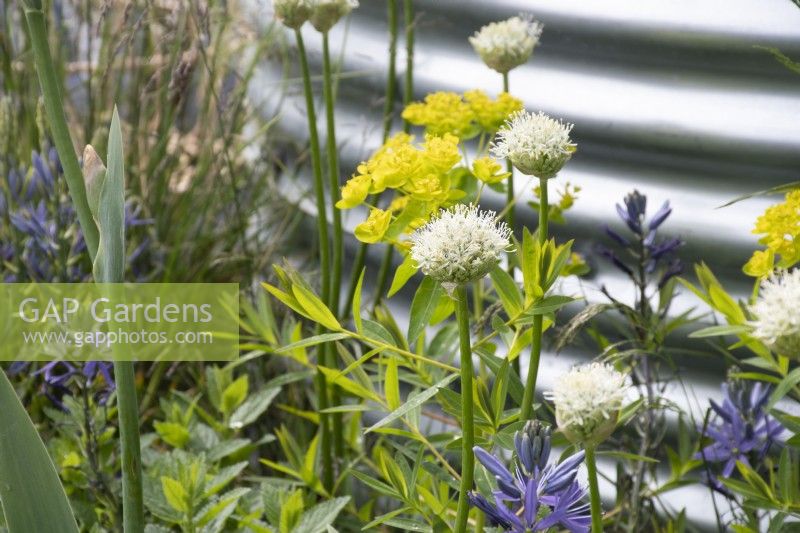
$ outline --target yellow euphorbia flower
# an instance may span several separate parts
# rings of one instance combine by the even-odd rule
[[[788,268],[800,261],[800,190],[795,190],[786,194],[785,202],[769,207],[757,220],[753,232],[764,236],[758,241],[766,246],[768,250],[779,256],[778,267]]]
[[[742,270],[746,275],[759,278],[764,278],[769,276],[773,272],[775,255],[773,251],[768,249],[755,251],[752,256],[744,266]]]
[[[475,118],[471,107],[463,100],[461,95],[453,92],[437,92],[426,95],[424,102],[415,102],[407,106],[402,113],[402,118],[415,125],[424,126],[428,133],[441,136],[448,133],[460,137],[468,133]]]
[[[381,192],[387,188],[398,188],[402,186],[414,175],[419,171],[422,161],[419,150],[409,144],[404,144],[391,151],[385,153],[380,159],[371,172],[372,184],[370,192],[375,193]]]
[[[406,208],[411,198],[407,196],[400,196],[393,199],[388,208],[388,210],[394,213],[401,211]]]
[[[487,156],[479,158],[474,161],[472,170],[474,175],[481,181],[488,184],[493,184],[500,183],[511,174],[507,172],[502,172],[503,168],[502,165],[490,157]]]
[[[429,164],[435,172],[443,173],[448,171],[462,159],[458,148],[459,140],[456,136],[446,133],[443,137],[427,135],[423,147],[423,157],[425,162]]]
[[[468,105],[476,121],[481,129],[489,133],[493,133],[497,132],[510,116],[524,108],[523,102],[506,92],[501,92],[497,99],[493,100],[484,92],[480,90],[472,90],[464,93],[464,98]]]
[[[392,215],[391,211],[384,211],[380,209],[372,209],[368,218],[357,226],[354,231],[356,238],[362,242],[369,243],[374,243],[380,241],[390,225]]]
[[[447,199],[450,185],[450,180],[446,174],[437,174],[432,173],[421,176],[413,176],[402,189],[416,199],[427,201],[434,201],[440,203]]]
[[[372,181],[369,175],[362,174],[354,176],[344,184],[341,190],[341,198],[336,204],[337,209],[349,209],[360,205],[367,198]]]

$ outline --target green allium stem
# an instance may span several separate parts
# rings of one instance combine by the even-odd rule
[[[474,471],[474,455],[473,448],[474,444],[473,389],[473,375],[472,354],[470,338],[469,312],[466,287],[460,284],[455,291],[456,303],[456,316],[458,325],[460,342],[461,391],[462,413],[461,421],[462,427],[462,461],[461,478],[456,520],[454,531],[460,533],[467,531],[467,524],[470,507],[468,499],[468,492],[472,490]]]
[[[45,16],[41,8],[41,2],[29,2],[29,7],[25,11],[36,66],[44,101],[45,110],[53,138],[64,172],[65,177],[91,259],[93,262],[99,242],[99,232],[89,209],[83,177],[67,122],[62,101],[62,92],[50,51]]]
[[[514,173],[514,167],[510,160],[506,160],[506,169],[509,174],[507,181],[507,202],[506,223],[512,231],[513,235],[515,222]],[[515,252],[511,251],[508,255],[508,272],[513,278],[516,261]],[[512,361],[512,368],[517,374],[521,376],[521,365],[520,358],[518,357]],[[507,72],[503,74],[503,92],[509,92],[509,74]]]
[[[414,56],[415,34],[414,13],[412,0],[404,0],[404,16],[406,49],[406,63],[405,80],[403,98],[404,107],[410,104],[413,98],[414,92],[414,85],[413,81],[414,71]],[[404,132],[409,133],[411,125],[408,121],[404,120],[403,125]]]
[[[339,166],[337,148],[335,123],[334,88],[331,71],[331,65],[328,33],[324,32],[322,36],[323,42],[323,89],[326,108],[327,142],[327,151],[330,195],[333,230],[333,243],[332,264],[329,308],[338,317],[340,298],[340,291],[344,246],[341,213],[336,204],[340,198],[339,181]],[[333,435],[335,457],[343,458],[344,453],[344,438],[342,426],[343,417],[341,413],[334,413],[331,418],[331,428]],[[331,368],[337,368],[335,349],[331,347],[327,350],[328,358],[326,365]],[[331,404],[340,405],[340,397],[339,388],[334,386],[331,391]]]
[[[521,420],[528,420],[534,417],[533,407],[535,398],[535,391],[541,354],[543,322],[543,316],[539,314],[534,316],[532,328],[532,345],[521,411]],[[538,241],[543,246],[547,240],[548,232],[548,215],[549,211],[548,194],[548,180],[540,177],[540,195]],[[544,278],[543,274],[540,279]]]
[[[334,315],[338,315],[343,254],[343,237],[341,215],[340,211],[335,205],[340,198],[339,183],[339,166],[336,141],[335,122],[334,92],[331,67],[328,32],[322,34],[323,44],[323,89],[326,108],[327,134],[327,150],[329,181],[333,231],[333,245],[331,283],[331,294],[329,305]]]
[[[589,482],[591,507],[592,529],[592,533],[600,533],[603,531],[602,518],[602,510],[599,491],[595,452],[594,446],[586,446],[585,451],[585,462],[587,466]]]
[[[506,161],[507,170],[510,174],[507,180],[507,201],[508,209],[506,213],[506,223],[513,232],[515,228],[515,208],[514,204],[515,200],[514,185],[514,168],[510,160]],[[503,75],[503,92],[509,92],[509,75],[506,71]],[[509,272],[513,274],[514,265],[513,261],[509,260]]]
[[[330,303],[330,265],[327,215],[319,140],[317,130],[317,124],[310,73],[307,56],[301,31],[297,29],[295,33],[302,73],[308,123],[309,137],[317,211],[317,222],[323,298],[326,303]],[[329,421],[327,414],[320,414],[320,447],[323,469],[323,483],[326,489],[330,489],[333,484],[332,451]],[[319,410],[327,408],[329,391],[325,377],[319,372],[316,381]],[[329,364],[326,346],[322,345],[318,350],[320,363]]]

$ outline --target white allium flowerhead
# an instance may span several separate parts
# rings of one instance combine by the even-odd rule
[[[514,114],[498,132],[498,138],[492,148],[492,153],[499,158],[507,158],[518,170],[524,174],[546,179],[554,177],[571,157],[577,147],[569,137],[574,125],[553,119],[541,112],[534,114],[523,110]]]
[[[358,0],[309,0],[311,5],[311,13],[310,20],[312,25],[320,32],[324,33],[328,31],[343,17],[349,14],[351,11],[359,6]]]
[[[480,211],[477,206],[459,204],[452,208],[441,211],[439,215],[417,230],[411,237],[411,256],[423,273],[441,283],[449,292],[458,285],[481,279],[498,264],[504,252],[509,249],[511,231],[506,224],[495,220],[496,214],[492,211]]]
[[[753,327],[752,336],[762,341],[779,354],[795,359],[800,359],[800,310],[797,305],[800,301],[800,268],[790,272],[784,272],[774,275],[762,283],[757,301],[750,309],[755,319],[749,323]]]
[[[616,425],[619,413],[629,389],[626,375],[616,371],[610,365],[595,362],[577,367],[558,378],[551,392],[546,393],[546,397],[554,402],[556,411],[556,419],[558,427],[571,442],[595,445],[606,439],[613,431]]]
[[[514,68],[527,62],[539,41],[543,27],[541,23],[534,20],[529,16],[515,16],[503,21],[493,22],[483,27],[469,38],[470,43],[487,66],[496,71],[505,74]]]
[[[309,0],[274,0],[273,4],[276,19],[288,28],[297,30],[308,20],[311,15],[311,5]]]

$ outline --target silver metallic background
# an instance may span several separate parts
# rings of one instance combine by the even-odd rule
[[[604,223],[620,228],[613,205],[635,187],[647,195],[651,214],[667,198],[675,211],[660,233],[680,236],[686,243],[681,253],[691,280],[691,264],[705,260],[728,288],[743,297],[752,287],[740,270],[757,243],[750,231],[757,215],[778,197],[753,199],[721,210],[718,206],[739,195],[797,180],[800,163],[800,77],[784,68],[759,46],[776,47],[791,57],[800,58],[800,9],[787,0],[606,0],[599,2],[571,0],[520,0],[514,1],[414,0],[418,19],[415,56],[415,100],[432,91],[480,88],[494,94],[502,89],[500,75],[483,66],[466,40],[485,23],[528,11],[544,24],[544,34],[530,63],[511,72],[511,92],[524,100],[527,107],[573,123],[578,152],[552,185],[567,181],[583,189],[575,206],[567,215],[568,225],[550,228],[560,239],[575,238],[577,248],[589,253],[593,242],[608,242],[602,231]],[[387,64],[386,2],[377,0],[362,0],[362,7],[330,33],[333,53],[343,59],[337,113],[343,182],[381,142],[382,100]],[[251,96],[268,117],[279,111],[281,136],[300,143],[308,135],[298,79],[290,79],[280,97],[274,88],[282,83],[282,65],[265,63],[253,85]],[[697,413],[706,407],[708,397],[717,397],[724,370],[717,357],[681,358],[685,388],[672,387],[669,399]],[[584,293],[589,301],[604,301],[597,288],[604,283],[619,299],[632,301],[633,294],[626,279],[601,260],[596,260],[594,279],[565,283],[561,293]],[[708,491],[696,486],[668,493],[665,498],[676,510],[686,506],[691,522],[705,529],[715,523]],[[544,352],[538,388],[547,390],[554,377],[575,363],[595,356],[588,345],[573,347],[560,354]],[[320,37],[307,25],[304,32],[314,71],[319,72]],[[301,172],[299,180],[286,180],[286,197],[297,199],[310,185]],[[401,9],[397,64],[400,92],[405,61]],[[401,320],[413,293],[405,291],[390,301]],[[536,228],[536,213],[524,207],[518,209],[518,222]],[[700,303],[683,292],[673,309],[676,314]],[[682,347],[703,350],[704,345],[678,334],[671,341]],[[255,11],[266,21],[271,17],[269,1],[256,0]],[[344,216],[349,229],[362,220],[364,213],[354,209]],[[497,195],[484,197],[483,208],[501,208],[504,198]],[[383,251],[374,246],[368,267],[374,274]],[[313,214],[313,202],[304,200],[301,205]],[[348,244],[351,255],[358,245],[351,239]],[[518,175],[517,188],[525,183]]]

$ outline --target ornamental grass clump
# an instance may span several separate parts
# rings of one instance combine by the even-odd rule
[[[594,362],[586,365],[574,368],[557,379],[552,391],[545,395],[555,404],[556,418],[559,429],[572,443],[582,445],[586,453],[586,462],[589,474],[592,516],[592,532],[602,531],[602,513],[597,476],[595,454],[596,447],[610,436],[616,427],[623,403],[628,393],[627,376],[613,369],[610,365]]]
[[[800,359],[800,313],[797,308],[800,297],[800,270],[795,270],[788,272],[780,272],[763,281],[756,302],[749,308],[754,318],[750,323],[752,330],[752,336],[762,341],[775,352],[780,355],[794,359]]]
[[[462,464],[460,490],[454,531],[465,531],[469,512],[469,501],[468,494],[473,485],[474,463],[473,366],[466,284],[482,279],[498,264],[503,253],[510,245],[510,231],[504,223],[495,222],[495,213],[490,211],[482,212],[476,207],[461,204],[449,210],[442,210],[440,214],[415,232],[411,238],[411,257],[425,274],[441,284],[456,299],[456,316],[459,332],[460,350],[462,450]]]

